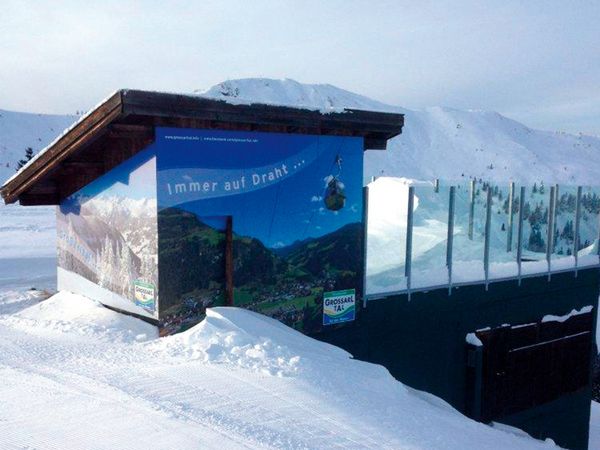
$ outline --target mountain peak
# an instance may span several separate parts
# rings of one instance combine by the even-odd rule
[[[330,84],[305,84],[291,79],[247,78],[245,79],[227,80],[203,91],[194,91],[199,95],[210,98],[219,99],[234,103],[263,103],[329,110],[341,109],[346,108],[368,110],[401,112],[401,109],[337,87]]]

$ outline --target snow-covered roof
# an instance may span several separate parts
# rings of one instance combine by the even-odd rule
[[[145,147],[153,140],[154,125],[191,128],[233,129],[288,133],[349,135],[363,137],[365,148],[385,149],[388,139],[400,134],[404,122],[402,113],[376,112],[356,109],[296,107],[209,98],[201,95],[188,95],[127,89],[114,92],[67,129],[3,184],[0,192],[6,203],[12,203],[18,200],[24,205],[57,204],[62,196],[71,194],[114,166],[115,154],[111,155],[109,166],[97,162],[106,159],[107,138],[116,139],[120,136],[132,146],[124,153],[123,160]],[[67,166],[76,163],[70,159],[77,153],[77,175],[70,176]],[[90,170],[85,170],[88,159]]]

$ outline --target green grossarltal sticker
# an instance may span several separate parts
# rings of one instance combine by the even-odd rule
[[[134,292],[135,304],[147,310],[151,311],[155,311],[155,292],[156,290],[153,284],[137,280],[134,283]]]
[[[323,303],[323,325],[328,325],[356,320],[355,319],[355,289],[350,289],[346,290],[324,292]]]

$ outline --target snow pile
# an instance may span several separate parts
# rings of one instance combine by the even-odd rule
[[[590,305],[583,307],[579,310],[574,309],[569,313],[561,316],[551,315],[547,315],[542,318],[542,322],[564,322],[570,318],[576,316],[589,313],[593,310],[593,306]]]
[[[117,314],[103,306],[98,302],[67,292],[60,292],[46,300],[36,303],[6,319],[13,326],[18,329],[35,330],[36,333],[71,333],[86,336],[93,336],[94,339],[115,340],[126,342],[135,341],[142,341],[158,337],[157,329],[153,326],[135,318],[121,314]]]
[[[113,312],[84,297],[63,293],[40,302],[40,295],[0,292],[0,366],[2,407],[0,411],[0,447],[39,448],[154,448],[158,449],[179,448],[256,448],[443,449],[454,450],[511,448],[516,450],[554,448],[553,444],[515,435],[467,419],[435,396],[411,390],[395,380],[383,367],[353,360],[347,352],[309,338],[271,319],[238,308],[217,308],[209,311],[208,319],[182,335],[139,343],[139,335],[153,336],[146,323]]]
[[[299,342],[303,342],[306,338],[301,334],[262,315],[238,308],[219,308],[208,309],[206,318],[199,324],[188,331],[164,338],[151,345],[152,350],[183,358],[188,361],[199,359],[204,362],[219,363],[241,367],[267,374],[281,376],[292,375],[297,371],[300,357],[290,349],[290,344],[297,347]],[[270,327],[270,336],[264,334],[265,324]],[[343,351],[338,348],[331,347],[330,351]],[[278,344],[277,341],[286,343],[287,345]]]
[[[480,339],[479,339],[475,333],[469,333],[466,335],[465,342],[469,344],[474,346],[479,347],[483,346],[483,344]]]

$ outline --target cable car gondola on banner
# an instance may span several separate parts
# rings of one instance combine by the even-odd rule
[[[344,191],[344,185],[340,178],[342,167],[342,160],[339,154],[336,157],[334,164],[337,165],[337,174],[331,175],[326,187],[324,198],[324,203],[328,210],[337,211],[341,209],[345,206],[346,197]]]

